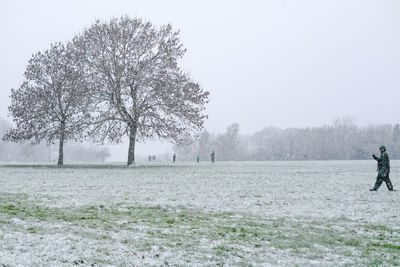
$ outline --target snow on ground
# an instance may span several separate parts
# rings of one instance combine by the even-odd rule
[[[378,192],[368,192],[375,182],[376,168],[374,161],[330,161],[308,162],[253,162],[147,165],[131,168],[120,165],[68,165],[61,168],[43,165],[0,165],[0,266],[113,266],[208,265],[212,266],[319,265],[329,266],[348,265],[400,265],[400,191],[388,192],[384,183]],[[392,181],[396,189],[400,187],[400,161],[392,161]]]

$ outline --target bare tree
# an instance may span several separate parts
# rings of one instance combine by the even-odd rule
[[[84,134],[84,128],[89,118],[90,94],[86,89],[82,66],[79,64],[81,55],[71,48],[71,44],[67,45],[61,43],[51,44],[50,49],[34,54],[28,63],[24,76],[24,80],[21,86],[17,89],[11,89],[11,106],[9,106],[9,111],[17,127],[8,131],[2,139],[17,142],[23,142],[28,140],[33,144],[39,143],[44,140],[49,144],[59,140],[59,150],[58,165],[63,165],[63,149],[64,143],[68,140],[77,140],[82,138]]]
[[[111,142],[121,142],[124,136],[129,136],[129,144],[127,165],[135,163],[135,142],[154,138],[165,139],[177,144],[187,140],[187,136],[202,130],[206,117],[203,113],[207,102],[209,93],[205,91],[185,73],[180,70],[177,61],[184,55],[185,51],[178,37],[179,32],[173,31],[170,24],[156,29],[150,22],[126,17],[112,19],[108,24],[98,21],[81,35],[76,43],[81,51],[85,51],[88,70],[87,76],[93,81],[92,86],[97,91],[95,98],[96,109],[92,135],[96,141],[103,142],[107,140]]]

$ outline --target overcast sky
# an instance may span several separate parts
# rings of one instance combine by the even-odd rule
[[[83,1],[39,1],[0,0],[0,117],[6,118],[11,87],[17,87],[21,83],[27,62],[32,53],[48,48],[51,42],[66,41],[98,18],[103,19],[124,15],[148,19],[156,25],[170,23],[181,32],[181,40],[187,49],[187,53],[181,63],[184,70],[188,71],[211,94],[207,112],[209,117],[205,127],[212,132],[222,132],[231,123],[238,122],[242,133],[249,134],[268,126],[288,127],[318,126],[331,123],[336,117],[351,116],[361,125],[400,122],[400,1],[379,0],[373,1],[362,0],[308,1],[303,0],[283,1],[221,1],[211,0],[193,1]],[[168,149],[169,145],[138,145],[138,154],[158,153]],[[120,146],[116,151],[123,153],[125,146]],[[124,152],[120,159],[125,160],[126,156]],[[120,160],[114,152],[113,159]]]

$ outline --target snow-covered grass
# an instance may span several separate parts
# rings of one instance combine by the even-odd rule
[[[384,184],[377,193],[368,191],[375,181],[375,165],[373,161],[354,161],[328,162],[313,162],[204,163],[196,164],[143,165],[132,168],[119,165],[68,165],[62,168],[44,165],[0,165],[0,266],[41,266],[76,265],[89,266],[208,265],[212,266],[311,265],[337,266],[342,265],[400,265],[400,191],[389,192]],[[392,161],[392,181],[396,189],[400,184],[400,161]]]

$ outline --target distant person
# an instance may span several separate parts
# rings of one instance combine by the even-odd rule
[[[152,158],[150,154],[148,157],[148,161],[151,162],[152,160]]]
[[[200,156],[198,154],[196,158],[197,163],[201,162],[200,161]]]
[[[213,150],[211,154],[211,160],[213,164],[215,161],[215,153]]]
[[[176,154],[174,152],[173,157],[173,163],[177,162],[176,161]]]
[[[156,160],[156,156],[154,154],[152,157],[152,161],[155,161]]]
[[[375,185],[374,186],[370,191],[377,191],[381,185],[384,180],[387,186],[390,191],[393,191],[393,186],[389,177],[390,171],[390,160],[386,152],[386,147],[382,145],[379,149],[381,154],[379,158],[374,154],[372,155],[374,159],[378,162],[377,165],[377,169],[378,173]]]

